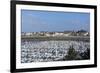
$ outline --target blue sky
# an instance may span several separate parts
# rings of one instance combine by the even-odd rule
[[[83,29],[89,31],[90,29],[90,14],[88,13],[84,13],[80,12],[82,13],[76,12],[59,12],[43,11],[27,10],[21,10],[21,24],[22,32],[33,32],[48,31],[50,32],[55,31],[68,31],[66,30],[71,31],[75,31]]]

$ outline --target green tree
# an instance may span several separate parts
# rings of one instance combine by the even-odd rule
[[[78,54],[76,50],[75,52],[75,48],[74,50],[73,46],[69,46],[71,47],[69,48],[67,54],[64,58],[64,60],[74,60],[78,59],[77,56]]]

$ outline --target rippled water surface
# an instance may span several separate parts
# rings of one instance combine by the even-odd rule
[[[79,41],[52,41],[54,40],[50,41],[41,41],[27,40],[22,40],[21,45],[21,63],[25,63],[36,62],[46,62],[53,61],[57,61],[61,59],[65,56],[67,55],[68,50],[70,46],[74,46],[73,47],[76,51],[83,52],[88,48],[90,48],[90,43],[89,42]]]

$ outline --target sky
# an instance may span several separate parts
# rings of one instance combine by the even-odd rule
[[[21,29],[22,27],[21,31],[24,32],[39,32],[44,31],[53,32],[60,31],[58,32],[67,31],[77,31],[83,29],[83,30],[90,31],[90,13],[86,13],[80,12],[82,13],[78,12],[64,12],[48,11],[44,11],[28,10],[21,10]]]

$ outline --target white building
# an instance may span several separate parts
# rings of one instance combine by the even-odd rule
[[[24,35],[29,36],[33,35],[32,34],[31,32],[28,32]]]

